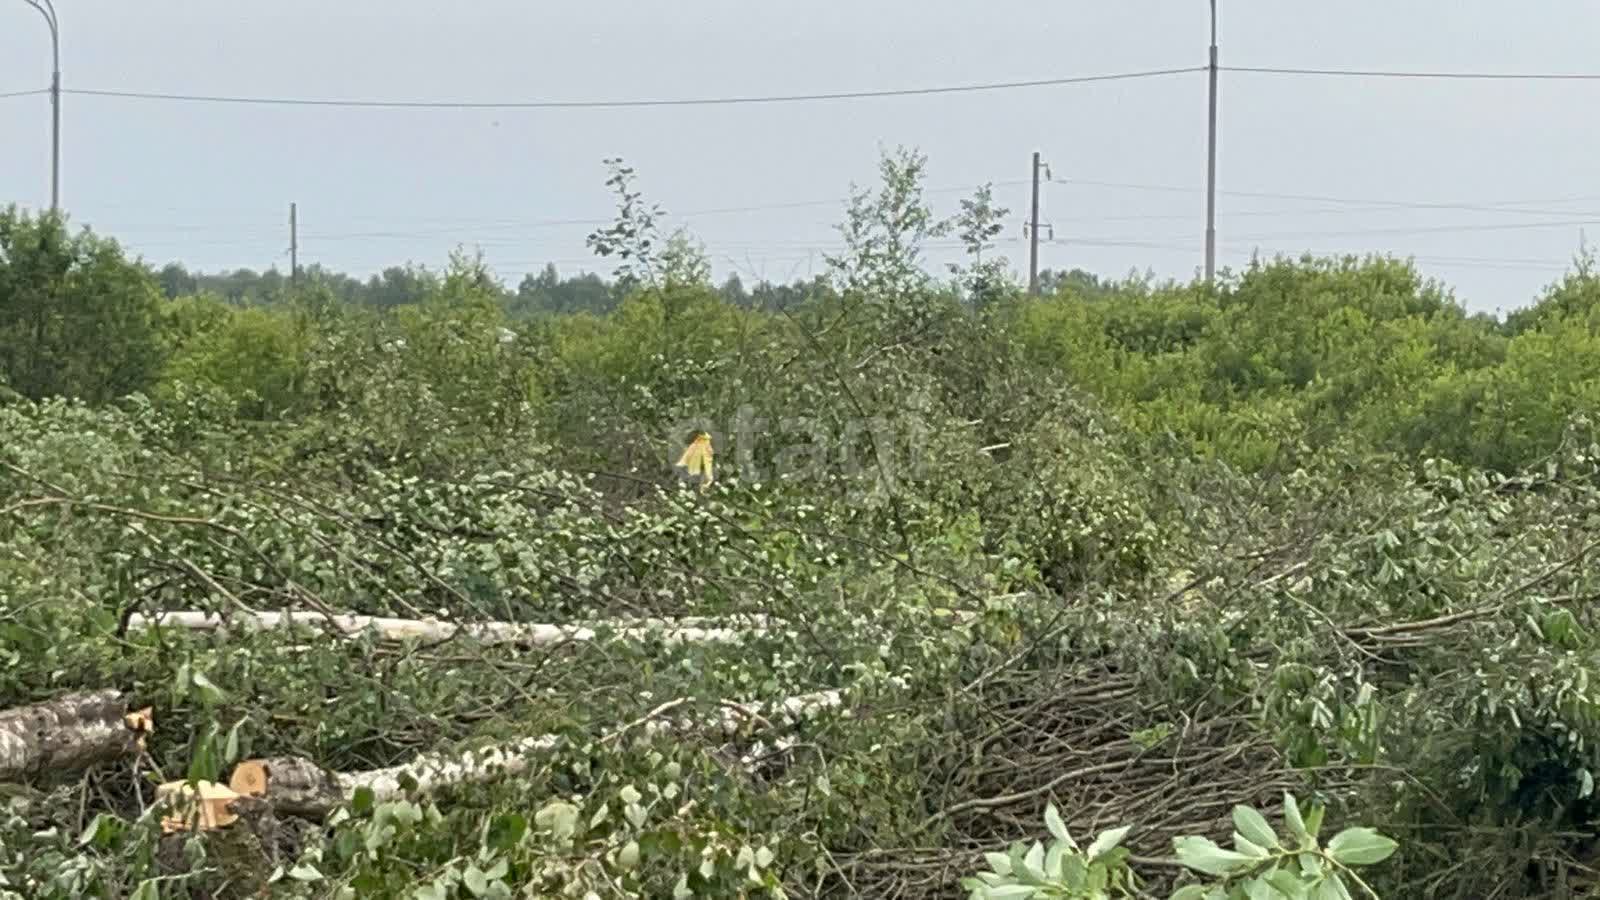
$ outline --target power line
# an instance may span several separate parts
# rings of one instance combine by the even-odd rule
[[[367,213],[340,216],[342,220],[396,222],[444,229],[462,227],[487,228],[555,227],[566,225],[610,224],[614,219],[604,218],[537,219],[430,216]],[[235,227],[256,227],[278,229],[278,225],[266,223],[271,213],[252,206],[187,206],[119,203],[108,201],[95,205],[110,210],[126,210],[166,212],[177,214],[254,214],[250,222],[238,223]],[[829,198],[681,211],[668,208],[664,211],[667,219],[771,211],[826,206],[841,206],[850,201],[848,196],[841,195]],[[973,191],[986,185],[997,189],[1029,185],[1029,179],[1020,178],[924,188],[924,194],[947,194]],[[116,227],[148,230],[209,229],[228,224],[214,221],[189,225],[170,222],[147,224],[122,223]],[[830,226],[838,223],[825,222],[819,224]]]
[[[1593,224],[1600,220],[1600,214],[1579,210],[1531,210],[1510,208],[1518,205],[1563,203],[1594,199],[1587,195],[1539,201],[1531,200],[1496,201],[1497,205],[1353,199],[1323,195],[1256,191],[1225,192],[1241,196],[1372,206],[1385,209],[1463,209],[1475,211],[1590,217],[1548,222],[1525,222],[1505,224],[1453,224],[1384,228],[1368,227],[1348,230],[1277,232],[1241,236],[1246,241],[1269,241],[1321,237],[1350,237],[1528,229]],[[483,241],[481,231],[605,224],[610,219],[574,218],[542,220],[465,220],[455,226],[434,230],[328,231],[306,235],[323,242],[451,235],[482,246],[507,248],[527,242],[513,234]],[[1066,239],[1071,243],[1095,247],[1193,252],[1194,247],[1170,242],[1190,240],[1187,235],[1136,237],[1085,236]],[[1559,268],[1558,263],[1524,259],[1447,258],[1417,256],[1417,260],[1487,268]],[[726,213],[742,213],[799,208],[840,203],[838,198],[695,210],[681,214],[685,218]],[[261,238],[162,240],[135,240],[130,243],[147,248],[178,244],[185,246],[251,246],[270,241],[265,234]],[[829,249],[834,244],[805,241],[756,240],[742,243],[744,249],[769,252],[783,248]],[[1057,183],[1193,193],[1199,189],[1139,183],[1068,179]],[[147,231],[161,230],[183,234],[193,231],[215,232],[215,226],[165,224],[145,227]],[[925,189],[925,194],[948,193],[972,190],[972,184]],[[1138,216],[1081,217],[1081,221],[1113,221],[1146,218]],[[1255,214],[1292,215],[1303,210],[1259,210]],[[1000,187],[1027,184],[1028,179],[990,182]],[[959,243],[933,243],[927,249],[954,249]],[[251,225],[239,231],[250,232],[262,226]],[[1360,212],[1360,208],[1325,210]]]
[[[1231,219],[1312,216],[1331,214],[1343,215],[1416,211],[1419,207],[1401,206],[1369,208],[1351,204],[1346,205],[1271,209],[1230,210],[1218,213],[1220,218]],[[1195,217],[1193,212],[1181,213],[1165,213],[1067,216],[1055,218],[1055,222],[1095,224],[1100,223],[1141,221],[1189,221]],[[1583,210],[1529,210],[1505,207],[1481,207],[1482,211],[1541,216],[1569,216],[1590,214]],[[1600,212],[1594,212],[1595,216],[1600,217]]]
[[[1477,223],[1387,227],[1371,227],[1337,230],[1285,231],[1241,235],[1235,240],[1252,241],[1277,241],[1310,238],[1424,235],[1438,233],[1488,232],[1547,228],[1563,228],[1600,223],[1600,215],[1589,218],[1545,222]],[[394,239],[410,240],[444,236],[486,248],[526,246],[529,236],[514,234],[486,235],[480,230],[469,227],[420,231],[328,231],[307,233],[303,237],[324,243]],[[1082,235],[1063,238],[1066,242],[1085,246],[1134,247],[1175,250],[1172,240],[1188,240],[1187,235],[1163,235],[1116,237]],[[179,245],[200,246],[249,245],[272,241],[274,237],[251,226],[240,237],[226,238],[209,237],[181,239],[176,236],[135,239],[130,242],[143,246]],[[823,248],[837,246],[837,242],[820,242],[815,239],[760,239],[751,241],[717,241],[717,247],[740,246],[755,249],[769,249],[782,246]],[[565,224],[587,224],[589,220],[566,220],[530,223],[525,227],[554,226]],[[931,249],[962,247],[959,241],[942,243],[935,241],[924,245]],[[183,233],[202,229],[186,227],[172,229]],[[1022,239],[1014,236],[1001,240],[1017,244]]]
[[[306,232],[303,237],[316,240],[391,239],[461,236],[475,234],[513,232],[504,239],[516,239],[519,230],[607,225],[613,222],[613,218],[594,217],[538,220],[492,219],[439,220],[434,226],[417,229],[383,229],[379,230]],[[691,210],[679,214],[666,210],[666,218],[687,220],[701,217],[774,211],[841,205],[847,201],[843,198],[813,200]],[[151,225],[119,225],[117,231],[215,231],[216,224],[181,224],[164,223]],[[924,194],[945,194],[972,191],[986,184],[995,187],[1010,187],[1029,183],[1029,179],[1012,179],[991,182],[929,188],[924,189]],[[270,226],[252,221],[233,230],[238,231],[264,230]]]
[[[63,89],[63,93],[97,97],[178,102],[352,108],[469,109],[602,109],[769,104],[940,95],[1010,90],[1164,77],[1209,71],[1207,66],[1188,66],[1049,78],[910,88],[764,95],[598,100],[547,100],[505,101],[356,99],[223,95],[78,88]],[[1262,75],[1453,80],[1516,81],[1600,81],[1600,73],[1576,72],[1504,72],[1453,70],[1395,70],[1219,65],[1218,71]],[[0,99],[45,94],[48,88],[0,93]]]
[[[1600,212],[1568,209],[1530,209],[1524,207],[1600,200],[1600,195],[1572,195],[1552,199],[1491,201],[1479,203],[1420,201],[1385,201],[1317,195],[1276,193],[1260,191],[1223,191],[1219,193],[1246,197],[1320,202],[1337,205],[1306,208],[1236,210],[1225,213],[1228,218],[1296,216],[1329,213],[1395,212],[1417,210],[1458,210],[1525,215],[1569,217],[1591,215],[1600,216]],[[430,237],[609,224],[609,218],[528,219],[424,216],[407,222],[412,228],[310,232],[308,237],[345,239],[374,238]],[[262,218],[240,223],[122,222],[111,226],[118,232],[214,232],[220,227],[236,233],[255,231],[275,235],[280,228]],[[692,210],[679,213],[668,210],[668,217],[688,219],[729,214],[742,214],[839,205],[843,198],[832,198]],[[1186,220],[1192,213],[1127,214],[1070,216],[1056,221],[1092,224],[1113,222]],[[1084,185],[1199,194],[1200,188],[1077,179],[1051,181],[1067,186]],[[947,194],[975,190],[977,183],[924,189],[925,194]],[[346,220],[407,221],[405,216],[375,215],[343,216]],[[1029,184],[1029,178],[988,182],[994,187],[1015,187]],[[208,212],[211,208],[151,207],[179,212]],[[826,227],[837,223],[821,222],[815,224]]]
[[[218,95],[77,88],[63,89],[63,93],[99,97],[179,102],[355,108],[470,109],[598,109],[768,104],[921,96],[1010,90],[1163,77],[1208,71],[1206,66],[1190,66],[1050,78],[911,88],[764,95],[602,100],[442,101]],[[1393,70],[1221,65],[1218,71],[1265,75],[1454,80],[1519,81],[1600,81],[1600,73],[1570,72],[1503,72],[1452,70]],[[47,94],[48,88],[0,93],[0,99]]]
[[[1584,81],[1600,81],[1600,73],[1491,72],[1477,71],[1421,71],[1248,66],[1220,66],[1221,71],[1251,74],[1377,78],[1476,80]]]
[[[1550,210],[1517,208],[1532,205],[1593,200],[1593,194],[1539,201],[1499,201],[1483,203],[1379,200],[1348,198],[1324,195],[1238,190],[1218,190],[1220,195],[1258,199],[1269,199],[1304,202],[1332,203],[1376,209],[1399,209],[1491,212],[1549,216],[1569,216],[1575,213],[1571,210]],[[1194,194],[1202,193],[1203,188],[1069,178],[1054,180],[1055,184]],[[1293,214],[1302,210],[1286,210],[1283,214]]]
[[[1600,212],[1569,209],[1537,209],[1528,206],[1594,201],[1598,195],[1572,195],[1554,199],[1493,201],[1477,203],[1438,201],[1396,201],[1260,191],[1221,191],[1232,196],[1318,202],[1339,205],[1307,208],[1241,210],[1228,213],[1229,217],[1294,216],[1303,214],[1438,210],[1503,213],[1547,217],[1600,216]],[[422,228],[313,232],[309,235],[324,238],[402,238],[599,225],[614,221],[604,217],[548,219],[422,217],[415,222]],[[691,219],[708,216],[790,210],[842,204],[842,197],[691,210],[680,212],[667,211],[669,218]],[[1056,179],[1050,183],[1071,186],[1083,185],[1169,192],[1200,193],[1197,187],[1075,179]],[[115,226],[119,231],[167,232],[214,231],[220,223],[122,223]],[[1084,215],[1068,217],[1065,221],[1084,223],[1186,219],[1190,214],[1154,213],[1150,214]],[[976,183],[923,189],[925,194],[948,194],[974,190],[982,185]],[[234,231],[277,230],[262,220],[232,225]],[[995,188],[1028,185],[1029,178],[986,182]],[[1511,227],[1534,227],[1573,224],[1565,221],[1550,223],[1530,223]],[[391,216],[352,217],[394,221]]]
[[[1590,218],[1545,222],[1447,224],[1437,225],[1356,228],[1341,230],[1281,231],[1239,235],[1234,241],[1276,241],[1308,238],[1424,235],[1438,233],[1488,232],[1600,225],[1600,216]],[[441,237],[457,237],[461,242],[490,247],[524,246],[530,237],[516,234],[486,235],[469,228],[435,231],[385,232],[352,232],[330,231],[304,233],[303,238],[322,242],[363,241]],[[151,237],[129,237],[128,242],[145,246],[156,245],[216,246],[270,243],[276,236],[252,226],[235,233],[236,237],[211,237],[189,238],[183,236],[203,229],[173,228],[179,234],[162,234],[154,229],[143,230]],[[1049,242],[1100,246],[1153,247],[1172,248],[1172,240],[1189,240],[1186,235],[1103,237],[1084,234],[1064,237]],[[744,246],[767,248],[781,246],[826,247],[839,246],[835,240],[766,238],[744,241],[716,241],[717,247]],[[958,241],[934,242],[923,245],[932,248],[965,246]],[[1022,239],[1012,235],[1001,242],[1019,243]],[[139,229],[116,229],[123,233],[141,234]],[[203,231],[216,232],[213,227]]]
[[[1354,230],[1290,232],[1236,236],[1240,240],[1275,240],[1314,237],[1359,237],[1371,235],[1403,235],[1445,233],[1485,232],[1562,227],[1579,227],[1600,224],[1600,218],[1591,217],[1586,219],[1575,219],[1560,221],[1477,224],[1371,228]]]
[[[1340,237],[1359,238],[1373,236],[1403,236],[1450,233],[1491,232],[1552,228],[1567,228],[1600,225],[1600,216],[1584,219],[1573,219],[1561,221],[1441,225],[1364,228],[1341,230],[1288,231],[1235,235],[1233,241],[1274,241]],[[1186,240],[1187,235],[1155,235],[1147,238],[1137,236],[1106,238],[1069,236],[1063,239],[1070,243],[1127,242]]]
[[[1153,78],[1201,71],[1201,67],[1183,67],[1040,79],[914,88],[829,92],[795,94],[610,100],[445,101],[304,98],[212,95],[91,89],[67,89],[65,93],[109,98],[209,103],[354,108],[478,109],[589,109],[745,105],[955,94],[1045,87],[1089,83]]]

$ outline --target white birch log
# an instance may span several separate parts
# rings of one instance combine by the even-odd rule
[[[0,782],[81,769],[140,752],[151,725],[150,710],[129,711],[125,697],[116,690],[68,694],[54,700],[0,712]]]
[[[407,781],[423,794],[445,787],[480,782],[525,771],[533,758],[556,748],[563,739],[554,735],[543,735],[473,750],[424,754],[403,765],[348,773],[331,772],[304,758],[290,757],[248,760],[238,764],[230,780],[230,788],[240,794],[264,797],[277,812],[311,818],[322,818],[352,798],[362,787],[371,790],[377,802],[403,797]],[[748,722],[763,730],[774,729],[843,704],[842,692],[834,690],[797,696],[770,703],[723,703],[714,715],[704,719],[650,717],[611,733],[604,740],[619,740],[635,727],[647,735],[668,731],[731,736]],[[680,699],[656,708],[660,712],[688,702]]]
[[[345,637],[354,637],[370,629],[386,640],[401,641],[408,639],[445,640],[459,631],[481,643],[541,646],[597,640],[599,628],[610,628],[619,639],[634,641],[659,639],[667,643],[732,643],[765,630],[765,617],[749,617],[749,628],[730,627],[714,619],[630,619],[579,625],[495,622],[461,623],[299,611],[293,612],[264,611],[223,615],[196,611],[171,611],[151,615],[133,614],[128,621],[129,633],[162,627],[196,631],[221,633],[234,629],[272,629],[298,626],[329,631]]]

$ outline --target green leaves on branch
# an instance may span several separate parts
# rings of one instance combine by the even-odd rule
[[[1366,826],[1351,827],[1334,836],[1325,847],[1319,845],[1318,836],[1324,808],[1316,805],[1309,816],[1303,816],[1293,795],[1284,794],[1284,822],[1290,834],[1279,837],[1259,811],[1243,805],[1234,807],[1234,850],[1222,848],[1206,837],[1190,836],[1175,839],[1176,859],[1189,869],[1213,877],[1213,881],[1185,886],[1172,895],[1172,900],[1341,900],[1355,896],[1379,897],[1352,869],[1386,860],[1398,848],[1395,841]]]
[[[1304,817],[1293,795],[1284,795],[1284,823],[1289,834],[1279,835],[1260,812],[1244,805],[1233,808],[1234,849],[1225,849],[1204,836],[1181,836],[1173,842],[1178,863],[1210,879],[1178,888],[1170,900],[1348,900],[1354,896],[1379,897],[1352,869],[1382,862],[1397,849],[1396,842],[1368,827],[1356,826],[1340,832],[1323,847],[1317,841],[1324,808],[1317,805]],[[1102,832],[1086,850],[1080,851],[1053,802],[1045,810],[1044,819],[1053,843],[1014,844],[1007,853],[984,853],[989,869],[961,880],[970,900],[1002,900],[1030,898],[1065,900],[1108,900],[1138,896],[1139,886],[1128,864],[1129,852],[1120,845],[1131,829],[1127,826]]]
[[[1327,852],[1332,859],[1341,864],[1351,866],[1376,864],[1388,858],[1397,848],[1396,842],[1370,828],[1364,827],[1353,827],[1339,833],[1328,843]]]
[[[1103,900],[1114,897],[1134,897],[1137,886],[1132,870],[1127,865],[1129,851],[1120,844],[1131,828],[1123,827],[1101,832],[1087,849],[1081,850],[1068,831],[1054,803],[1047,806],[1044,818],[1052,839],[1048,848],[1037,841],[1028,846],[1016,843],[1005,853],[985,853],[990,869],[962,880],[961,886],[968,891],[970,900],[1005,900],[1009,898],[1062,898],[1066,900]]]

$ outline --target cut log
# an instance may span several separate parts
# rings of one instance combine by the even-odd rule
[[[320,819],[347,802],[362,788],[370,789],[378,802],[403,797],[406,782],[414,783],[418,792],[427,793],[444,787],[474,783],[524,771],[532,758],[561,744],[560,736],[544,735],[470,751],[425,754],[404,765],[346,773],[331,772],[306,759],[295,757],[245,760],[236,766],[228,786],[238,794],[265,798],[278,813]],[[714,717],[698,720],[652,716],[610,734],[604,740],[618,740],[635,727],[647,735],[670,731],[732,736],[748,723],[759,729],[775,729],[774,718],[789,723],[843,704],[840,691],[827,691],[787,698],[773,703],[723,703]],[[662,712],[683,705],[686,701],[674,701],[656,708]]]
[[[161,818],[162,833],[192,830],[214,830],[233,824],[238,818],[231,805],[242,796],[231,788],[200,779],[193,785],[185,781],[166,782],[157,787],[156,802],[164,805],[168,814]]]
[[[264,611],[223,616],[199,611],[170,611],[153,615],[135,614],[128,619],[128,632],[164,627],[207,632],[223,632],[233,629],[268,629],[298,626],[329,631],[344,637],[354,637],[371,629],[383,640],[400,641],[411,639],[434,641],[448,639],[460,631],[480,643],[546,646],[569,642],[595,641],[598,628],[611,628],[619,638],[630,640],[660,639],[669,644],[737,642],[747,635],[760,633],[766,627],[764,617],[751,617],[749,627],[735,628],[713,619],[631,619],[581,625],[494,622],[462,623],[299,611],[291,612]]]
[[[230,778],[229,787],[241,795],[265,798],[277,813],[319,819],[348,799],[341,785],[339,776],[305,759],[297,757],[244,760],[237,764]]]
[[[17,780],[54,773],[79,770],[141,752],[153,722],[150,708],[130,712],[125,696],[116,690],[68,694],[54,700],[0,712],[0,781]]]

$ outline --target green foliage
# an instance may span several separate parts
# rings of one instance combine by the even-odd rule
[[[203,897],[236,880],[269,897],[946,896],[986,850],[989,870],[965,885],[979,896],[1335,897],[1547,896],[1585,876],[1600,739],[1593,553],[1600,516],[1592,275],[1580,269],[1531,314],[1505,326],[1461,312],[1446,292],[1395,260],[1272,260],[1211,286],[1054,275],[1046,300],[1022,298],[988,249],[1000,213],[982,192],[943,219],[922,189],[925,159],[903,151],[882,159],[880,187],[853,193],[829,277],[806,285],[712,285],[703,249],[666,229],[619,162],[611,171],[619,214],[594,245],[625,264],[621,284],[538,275],[513,295],[480,258],[457,252],[443,270],[391,269],[368,290],[319,272],[291,292],[258,275],[225,285],[170,268],[159,279],[177,298],[151,304],[144,379],[64,398],[17,383],[0,401],[0,709],[111,686],[155,710],[147,757],[0,787],[0,897]],[[158,780],[225,776],[236,759],[289,754],[344,774],[352,790],[329,820],[281,822],[271,860],[241,854],[241,831],[163,838],[150,801]],[[288,610],[587,627],[562,644],[335,636],[318,627],[236,628],[244,612]],[[504,770],[432,789],[372,790],[377,770],[532,738]],[[671,465],[698,430],[712,435],[718,478],[704,493],[681,483]],[[130,628],[131,617],[172,609],[228,615],[229,629]],[[921,265],[928,240],[956,229],[972,252],[943,280]],[[728,640],[679,640],[628,626],[641,618],[698,620]],[[9,310],[80,284],[68,276],[25,280]],[[1046,794],[1048,841],[1006,847]],[[42,367],[53,385],[85,378],[69,353]],[[1321,838],[1324,818],[1364,825]]]
[[[1379,863],[1395,853],[1397,842],[1362,825],[1342,830],[1323,845],[1319,840],[1324,808],[1316,805],[1303,818],[1293,794],[1283,795],[1285,834],[1275,832],[1261,813],[1249,806],[1236,806],[1233,811],[1233,850],[1225,850],[1205,837],[1186,837],[1175,841],[1176,858],[1188,868],[1216,879],[1208,883],[1186,885],[1172,895],[1173,900],[1251,900],[1258,897],[1280,897],[1290,900],[1351,897],[1358,893],[1375,899],[1379,896],[1354,869]]]
[[[950,268],[963,288],[968,302],[979,307],[992,303],[1006,288],[1007,271],[1003,259],[983,260],[983,253],[993,247],[992,240],[1003,231],[1003,221],[1010,211],[993,203],[992,186],[986,184],[977,190],[972,198],[961,202],[961,211],[953,225],[969,256],[969,265],[952,264]]]
[[[1513,317],[1504,331],[1491,319],[1466,315],[1438,285],[1424,282],[1408,264],[1383,258],[1257,262],[1211,291],[1202,285],[1151,286],[1136,281],[1099,296],[1069,290],[1024,311],[1021,332],[1031,357],[1061,366],[1107,401],[1128,424],[1152,436],[1174,435],[1196,450],[1253,471],[1275,464],[1286,448],[1305,441],[1315,449],[1353,440],[1413,458],[1438,455],[1510,474],[1554,452],[1567,418],[1592,404],[1596,381],[1587,350],[1595,332],[1588,318],[1594,277],[1584,264],[1530,311]]]
[[[990,870],[962,879],[962,887],[970,891],[969,900],[995,900],[1035,898],[1059,898],[1063,900],[1108,900],[1115,897],[1135,898],[1138,883],[1128,865],[1129,851],[1120,845],[1130,829],[1123,827],[1101,832],[1087,848],[1079,848],[1052,802],[1045,810],[1045,821],[1052,838],[1049,848],[1037,841],[1028,846],[1014,844],[1007,853],[992,852],[984,854]]]
[[[538,275],[528,274],[519,283],[515,297],[508,302],[507,310],[514,318],[525,318],[541,315],[566,315],[581,313],[607,314],[615,309],[618,299],[612,285],[596,275],[588,274],[562,279],[554,265],[550,263]]]
[[[1223,849],[1207,837],[1191,835],[1174,839],[1175,859],[1185,867],[1210,879],[1182,886],[1172,893],[1172,900],[1255,900],[1262,897],[1298,900],[1352,897],[1352,886],[1375,900],[1378,896],[1353,869],[1382,862],[1395,852],[1397,842],[1367,827],[1346,828],[1323,845],[1318,840],[1325,808],[1315,805],[1304,818],[1292,793],[1283,795],[1284,833],[1280,836],[1257,809],[1241,805],[1232,808],[1234,850]],[[1008,853],[985,853],[990,869],[961,881],[973,900],[1062,898],[1066,900],[1108,900],[1141,895],[1122,843],[1131,829],[1127,827],[1105,830],[1085,849],[1080,849],[1068,831],[1053,802],[1043,816],[1053,839],[1048,849],[1041,843],[1014,844]]]
[[[923,181],[928,160],[921,153],[902,148],[879,159],[880,184],[877,190],[853,189],[843,222],[838,228],[844,247],[840,253],[826,257],[835,289],[849,303],[893,314],[884,324],[914,333],[922,327],[932,281],[922,264],[922,244],[949,232],[952,223],[937,218],[925,199]],[[986,208],[980,212],[968,214],[970,237],[980,241],[993,211]]]
[[[657,256],[663,244],[657,221],[665,214],[658,205],[646,205],[634,183],[636,172],[619,158],[605,160],[609,173],[606,184],[617,196],[617,218],[609,228],[595,230],[587,239],[588,246],[600,257],[617,257],[619,264],[614,273],[620,289],[625,292],[641,285],[657,286],[664,275],[657,265]]]
[[[158,289],[147,271],[127,259],[116,242],[85,231],[71,235],[63,218],[48,214],[35,218],[12,207],[0,210],[0,383],[27,397],[75,396],[97,404],[149,386],[161,364],[157,325]]]
[[[207,297],[179,300],[167,310],[171,340],[176,344],[162,377],[166,383],[204,384],[217,389],[233,403],[243,418],[268,419],[303,411],[310,398],[306,394],[313,335],[304,317],[256,308],[232,308]]]
[[[1569,319],[1584,323],[1592,332],[1600,326],[1600,273],[1595,248],[1585,246],[1575,258],[1573,268],[1545,291],[1544,295],[1529,307],[1517,310],[1507,316],[1505,327],[1507,332],[1513,336],[1540,329],[1554,320]]]

